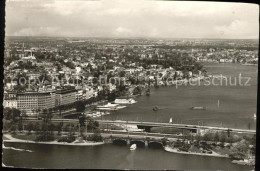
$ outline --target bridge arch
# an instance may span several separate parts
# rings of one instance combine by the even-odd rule
[[[130,143],[130,145],[135,144],[138,146],[136,147],[144,147],[145,146],[145,142],[141,140],[131,140]]]
[[[119,139],[114,139],[113,142],[113,144],[120,145],[127,145],[127,140],[123,139],[121,139],[117,138]]]
[[[163,143],[161,142],[155,141],[152,141],[148,142],[148,147],[153,148],[163,148]]]

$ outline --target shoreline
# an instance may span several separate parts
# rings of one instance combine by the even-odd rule
[[[56,145],[75,146],[92,146],[103,145],[107,143],[108,142],[102,141],[104,142],[87,142],[83,143],[71,142],[73,143],[61,142],[54,141],[46,142],[39,142],[27,140],[18,139],[13,137],[9,134],[3,134],[3,137],[8,138],[8,139],[3,140],[2,145],[2,147],[6,147],[4,146],[4,142],[17,143],[37,144],[43,144]],[[212,154],[202,153],[190,152],[178,151],[178,149],[169,147],[170,146],[166,146],[162,148],[164,149],[162,150],[169,152],[179,154],[195,155],[200,156],[216,157],[221,158],[227,158],[232,159],[227,155],[222,155],[212,151]],[[232,163],[241,165],[245,165],[254,166],[254,164],[241,162],[233,160]]]
[[[164,149],[165,151],[179,154],[189,154],[194,155],[205,156],[216,157],[229,158],[231,158],[226,155],[221,155],[217,153],[212,151],[213,153],[214,154],[199,153],[193,152],[189,152],[177,151],[177,149],[166,146],[165,148],[164,146]]]
[[[27,140],[18,139],[13,137],[9,134],[3,134],[3,137],[7,138],[7,140],[3,140],[3,144],[5,142],[18,143],[22,143],[39,144],[43,144],[56,145],[60,145],[77,146],[92,146],[101,145],[105,144],[104,140],[103,142],[87,142],[83,143],[71,142],[73,143],[61,142],[54,141],[46,142],[39,142]]]

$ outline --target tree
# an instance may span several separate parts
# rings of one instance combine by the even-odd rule
[[[41,129],[42,133],[48,133],[48,124],[44,122],[43,122],[41,126]]]
[[[3,112],[4,116],[5,119],[7,120],[11,120],[15,123],[20,120],[21,111],[17,109],[13,108],[4,108]]]
[[[233,158],[238,159],[244,159],[246,156],[249,149],[249,143],[245,140],[241,140],[241,141],[236,144],[236,145],[231,148],[230,153],[229,155]]]
[[[220,140],[222,143],[226,142],[227,138],[227,135],[223,132],[221,132],[220,136]]]
[[[116,94],[114,90],[113,92],[109,93],[108,96],[108,101],[112,102],[113,101],[116,99]]]
[[[198,142],[202,140],[202,136],[199,134],[198,133],[195,137],[195,138]]]
[[[164,147],[167,143],[168,139],[164,137],[164,138],[161,139],[163,145]]]
[[[86,126],[85,121],[86,121],[86,117],[85,116],[81,116],[80,115],[79,120],[80,127],[82,127]]]
[[[99,125],[99,122],[93,120],[92,118],[88,117],[86,118],[88,122],[87,127],[88,130],[94,130],[98,129]]]
[[[212,133],[208,132],[204,134],[203,139],[203,140],[208,141],[212,141],[214,137],[213,138],[214,135]]]
[[[18,131],[22,131],[23,129],[23,125],[21,121],[19,122],[18,123]]]
[[[13,119],[12,118],[11,108],[4,108],[3,113],[4,119],[9,120]]]
[[[12,124],[11,128],[10,129],[10,130],[12,134],[16,134],[17,127],[16,124]]]
[[[52,122],[49,126],[48,124],[48,132],[49,130],[52,135],[55,130],[55,126]]]
[[[250,140],[250,144],[253,145],[257,144],[256,143],[256,134],[254,134]]]
[[[125,77],[125,73],[126,75],[125,71],[121,71],[119,74],[120,77]]]
[[[215,142],[219,142],[220,140],[220,136],[218,132],[215,132],[214,136],[214,140]]]
[[[75,107],[77,112],[83,112],[85,109],[85,105],[82,101],[79,101],[75,102]]]
[[[95,130],[94,132],[95,133],[87,137],[87,141],[102,142],[103,141],[103,137],[101,135],[99,130]]]
[[[63,127],[63,122],[60,122],[57,126],[57,128],[56,128],[58,132],[58,135],[60,135]]]
[[[42,112],[43,110],[42,118],[43,116],[43,121],[46,122],[50,121],[53,116],[52,111],[51,109],[43,109]]]
[[[12,124],[10,121],[3,119],[3,130],[5,131],[9,130]]]
[[[135,87],[133,91],[133,95],[140,95],[142,92],[141,88],[138,86],[136,87]]]
[[[32,122],[28,122],[30,123],[27,125],[28,134],[31,134],[31,132],[34,128],[34,124]]]
[[[12,114],[13,118],[12,118],[14,122],[16,122],[20,120],[21,111],[17,109],[13,108],[12,109]]]
[[[41,126],[40,126],[39,122],[36,122],[33,128],[33,130],[37,133],[35,134],[39,134],[41,130]]]
[[[66,65],[66,66],[72,69],[75,69],[75,65],[71,62],[70,61],[64,64]]]
[[[84,134],[83,134],[86,130],[86,128],[84,127],[80,127],[80,131],[79,129],[80,133],[80,134],[83,138],[84,136]]]

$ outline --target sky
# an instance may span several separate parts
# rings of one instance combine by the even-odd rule
[[[226,39],[259,39],[259,8],[257,4],[217,2],[167,1],[137,0],[99,0],[95,1],[91,0],[13,0],[7,0],[6,5],[6,26],[5,31],[7,36],[43,36],[66,37],[100,37],[123,38],[133,38],[137,37],[152,38],[203,38]]]

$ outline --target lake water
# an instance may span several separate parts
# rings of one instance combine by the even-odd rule
[[[169,118],[172,117],[174,123],[187,123],[194,124],[203,123],[204,125],[221,126],[236,128],[255,129],[256,125],[252,115],[256,112],[256,105],[257,71],[257,67],[249,66],[243,66],[236,64],[211,64],[206,66],[209,74],[220,74],[234,76],[238,76],[240,72],[244,76],[248,76],[252,77],[250,82],[251,86],[246,87],[238,86],[184,86],[176,88],[174,87],[161,87],[157,89],[152,89],[150,96],[141,96],[136,98],[138,103],[131,105],[110,115],[104,116],[104,119],[140,120],[146,121],[169,122]],[[38,168],[77,168],[100,169],[104,168],[111,169],[171,169],[181,170],[185,169],[208,170],[252,170],[253,167],[231,164],[231,159],[180,154],[176,154],[164,151],[163,149],[139,148],[134,151],[130,151],[128,146],[119,146],[111,144],[107,144],[100,146],[86,147],[47,145],[14,143],[5,143],[5,146],[11,146],[20,149],[32,150],[33,152],[20,151],[3,149],[3,163],[8,166]],[[205,106],[208,110],[189,110],[193,106]],[[156,105],[162,109],[155,112],[151,109]],[[220,101],[219,108],[216,102]]]
[[[244,66],[237,64],[212,64],[206,66],[208,74],[221,74],[237,78],[241,72],[242,77],[251,77],[250,86],[206,86],[202,85],[192,86],[186,86],[184,85],[177,88],[175,86],[171,87],[159,87],[158,89],[152,88],[150,96],[140,96],[135,99],[139,102],[138,103],[130,105],[126,108],[116,111],[111,115],[104,116],[103,119],[120,120],[152,121],[157,122],[169,122],[169,119],[172,117],[174,123],[200,124],[215,126],[221,126],[233,128],[252,129],[256,129],[256,122],[253,116],[256,112],[257,100],[257,67],[253,66]],[[191,110],[189,109],[194,106],[202,106],[206,107],[206,110]],[[158,106],[162,110],[154,111],[152,110],[154,106]],[[218,105],[218,99],[219,101],[219,108]]]
[[[146,147],[142,148],[138,148],[134,151],[130,151],[129,146],[119,146],[111,144],[107,144],[100,146],[83,147],[51,145],[28,144],[14,143],[5,143],[6,146],[11,146],[20,149],[28,149],[34,152],[17,151],[13,150],[3,150],[4,154],[3,162],[6,165],[17,167],[36,168],[66,168],[81,169],[85,168],[100,169],[161,169],[181,170],[185,169],[208,170],[252,170],[253,167],[244,166],[232,164],[230,159],[201,156],[178,154],[167,152],[161,149],[153,149]]]

